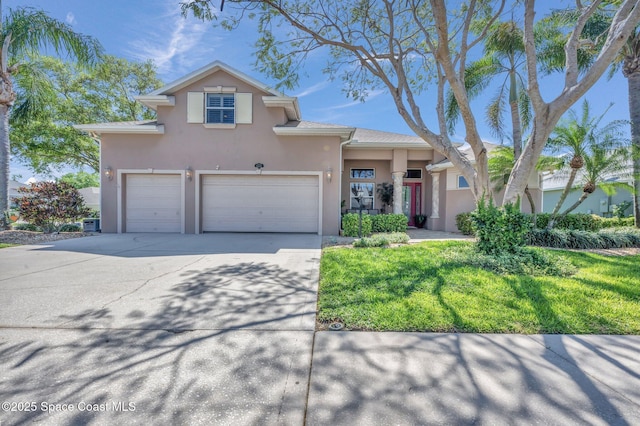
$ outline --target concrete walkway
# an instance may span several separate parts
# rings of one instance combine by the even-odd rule
[[[463,425],[470,424],[493,425],[640,425],[640,336],[498,335],[410,333],[316,332],[312,373],[306,421],[308,425]]]

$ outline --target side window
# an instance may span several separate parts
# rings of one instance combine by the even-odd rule
[[[458,188],[468,188],[470,187],[464,176],[460,175],[458,177]]]
[[[234,94],[214,94],[208,93],[206,96],[206,123],[211,124],[235,124],[235,98]]]

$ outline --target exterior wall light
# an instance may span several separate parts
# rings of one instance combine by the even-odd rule
[[[104,170],[104,172],[105,178],[106,176],[109,181],[113,180],[114,174],[114,172],[112,168],[111,167],[107,167]]]
[[[185,172],[186,178],[190,181],[194,180],[193,179],[193,171],[190,166],[186,168]]]
[[[331,183],[332,179],[333,171],[331,167],[328,167],[326,171],[326,176],[328,183]]]
[[[256,169],[256,173],[261,175],[262,169],[264,166],[264,164],[262,163],[258,163],[254,164],[254,166]]]

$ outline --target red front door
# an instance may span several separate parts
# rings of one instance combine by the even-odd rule
[[[421,183],[403,183],[403,190],[402,199],[403,213],[407,216],[409,221],[408,224],[410,226],[415,226],[414,220],[414,216],[421,213],[421,207],[420,203],[421,197]]]

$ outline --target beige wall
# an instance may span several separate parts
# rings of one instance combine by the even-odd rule
[[[272,126],[286,122],[286,117],[282,108],[266,108],[261,100],[264,93],[258,92],[253,95],[253,124],[238,124],[235,129],[209,129],[200,124],[188,124],[186,120],[186,92],[199,91],[206,87],[219,85],[236,87],[238,92],[256,92],[256,89],[220,71],[176,93],[175,107],[158,107],[158,122],[165,125],[165,135],[128,135],[106,134],[102,136],[102,168],[109,167],[116,171],[123,169],[143,169],[174,170],[182,173],[188,166],[195,171],[214,170],[254,171],[254,163],[263,162],[265,171],[323,171],[323,201],[322,205],[323,225],[322,234],[337,235],[339,227],[339,179],[333,178],[331,183],[327,182],[324,173],[329,167],[339,170],[339,137],[278,137],[273,133]],[[117,232],[116,218],[117,178],[110,181],[102,176],[102,227],[105,232]],[[197,179],[185,182],[185,233],[195,233],[195,199]]]

